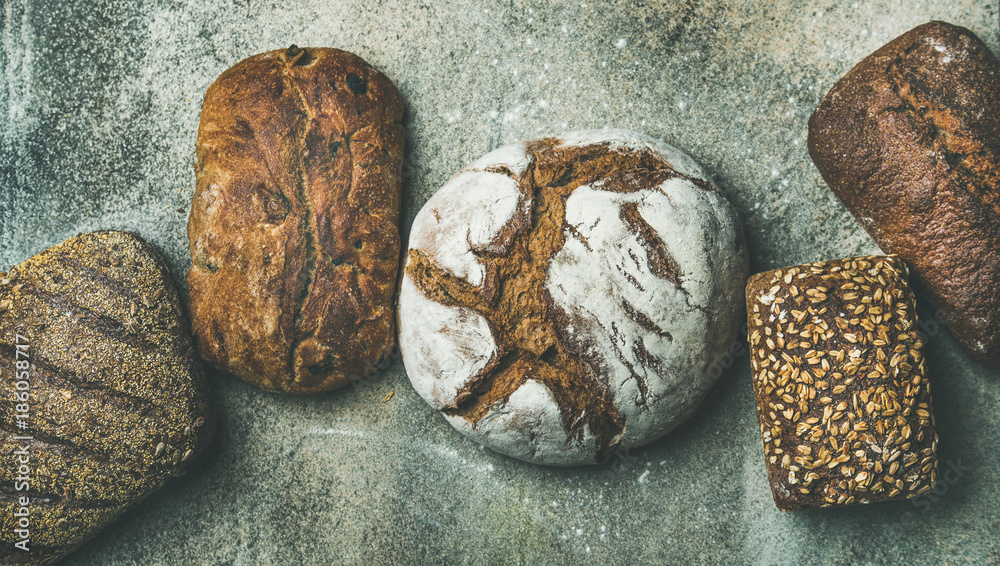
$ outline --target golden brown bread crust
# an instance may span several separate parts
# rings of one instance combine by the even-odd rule
[[[905,264],[895,256],[874,256],[815,263],[761,273],[751,277],[747,287],[748,327],[753,383],[769,481],[777,508],[787,511],[899,499],[918,496],[934,488],[937,470],[937,439],[921,339],[918,335],[914,296],[907,283]]]
[[[822,176],[885,252],[900,255],[913,269],[917,279],[963,346],[979,361],[1000,363],[1000,132],[1000,64],[971,31],[941,22],[931,22],[911,30],[864,59],[832,88],[809,120],[808,149]]]
[[[391,81],[354,54],[327,48],[293,48],[250,57],[224,72],[206,92],[197,141],[197,183],[188,228],[193,265],[188,273],[188,293],[195,341],[206,362],[267,390],[307,394],[334,389],[370,372],[394,345],[393,299],[400,246],[398,227],[403,139],[401,99]]]
[[[67,554],[174,475],[180,475],[191,458],[207,446],[215,426],[209,410],[209,392],[172,277],[154,249],[136,236],[123,232],[105,231],[80,235],[37,255],[0,276],[0,369],[11,376],[18,356],[16,344],[23,344],[31,364],[28,374],[29,409],[26,430],[18,429],[14,379],[0,379],[0,542],[0,564],[50,563]],[[14,548],[14,514],[23,495],[30,497],[29,552]],[[27,491],[17,489],[16,452],[27,446],[30,472]]]

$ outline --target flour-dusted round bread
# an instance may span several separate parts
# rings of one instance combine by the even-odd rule
[[[201,354],[209,364],[267,390],[304,394],[339,388],[370,373],[394,346],[393,303],[400,249],[398,223],[403,142],[402,101],[390,79],[355,55],[337,49],[293,47],[252,56],[224,72],[206,92],[197,139],[197,182],[188,229],[193,264],[188,274],[188,292],[194,335]]]
[[[748,254],[737,213],[690,157],[658,140],[626,130],[594,130],[503,146],[468,166],[431,197],[413,221],[399,298],[399,341],[407,372],[415,389],[456,428],[490,448],[510,456],[542,464],[571,465],[602,463],[617,451],[646,444],[670,431],[693,412],[720,372],[710,367],[716,356],[730,347],[739,332]]]
[[[0,493],[0,564],[48,564],[67,554],[161,486],[168,478],[182,474],[192,459],[210,443],[214,420],[209,410],[209,392],[172,277],[155,249],[135,235],[116,231],[85,233],[44,251],[0,275],[0,405]]]

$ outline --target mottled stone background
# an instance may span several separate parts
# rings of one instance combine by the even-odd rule
[[[408,105],[404,230],[422,203],[464,164],[502,143],[573,129],[614,126],[644,131],[686,150],[707,167],[743,216],[756,271],[807,261],[879,251],[822,181],[805,151],[806,119],[827,89],[862,57],[913,26],[936,18],[969,27],[998,52],[998,1],[971,0],[842,2],[833,0],[693,1],[287,0],[279,2],[208,0],[2,0],[0,61],[0,268],[82,231],[111,227],[136,231],[162,249],[179,281],[189,265],[185,228],[194,182],[194,144],[202,93],[220,72],[246,56],[292,44],[337,47],[358,53],[395,81]],[[928,349],[941,442],[942,494],[920,500],[788,515],[775,510],[766,483],[746,356],[737,356],[694,418],[666,438],[599,468],[550,470],[488,452],[457,433],[412,391],[398,358],[379,379],[327,395],[299,399],[265,393],[224,375],[211,376],[222,423],[217,445],[187,476],[174,480],[68,559],[66,564],[579,564],[583,563],[916,564],[1000,563],[1000,371],[975,364],[959,351],[950,335],[931,325]]]

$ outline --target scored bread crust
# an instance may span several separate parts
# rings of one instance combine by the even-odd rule
[[[823,178],[885,252],[898,255],[910,265],[920,286],[928,291],[941,319],[976,360],[991,363],[1000,363],[1000,65],[982,42],[969,30],[942,22],[931,22],[905,33],[860,62],[830,90],[809,120],[808,148]]]
[[[691,158],[660,141],[626,130],[593,130],[503,146],[466,167],[428,201],[413,221],[401,286],[399,306],[400,346],[408,375],[416,390],[456,428],[500,453],[542,464],[571,465],[602,463],[615,453],[653,441],[691,415],[721,371],[710,368],[715,356],[730,348],[738,330],[748,258],[737,214]]]
[[[253,56],[225,71],[206,92],[197,141],[197,182],[188,228],[193,265],[188,273],[188,294],[195,339],[203,358],[211,365],[267,390],[308,394],[338,388],[373,371],[394,345],[393,301],[400,246],[398,228],[403,141],[402,101],[391,81],[356,55],[336,49],[294,47]]]
[[[117,230],[81,234],[34,256],[0,276],[0,366],[12,373],[0,382],[0,451],[5,462],[0,468],[0,564],[49,564],[70,552],[174,476],[182,475],[193,457],[206,448],[214,430],[208,388],[173,279],[158,253],[138,236]],[[19,497],[30,498],[29,553],[14,547]],[[27,356],[27,390],[12,378],[16,363]],[[27,421],[16,418],[17,392],[29,392]],[[20,474],[17,452],[26,448],[30,474]],[[18,475],[26,476],[28,489],[17,491]],[[17,422],[27,422],[27,429],[17,428]]]

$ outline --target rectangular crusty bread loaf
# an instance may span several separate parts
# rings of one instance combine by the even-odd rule
[[[393,298],[399,254],[400,171],[403,151],[402,102],[391,80],[355,55],[332,48],[291,48],[252,56],[224,72],[206,92],[197,141],[197,183],[188,229],[193,264],[187,276],[193,330],[201,355],[212,365],[268,390],[303,393],[334,389],[368,373],[394,346]]]
[[[784,511],[872,502],[910,497],[925,493],[934,488],[937,465],[937,441],[921,340],[918,334],[914,297],[907,283],[905,265],[896,257],[875,256],[809,264],[760,273],[750,278],[747,288],[748,326],[753,382],[768,477],[776,505]]]
[[[864,59],[831,89],[809,120],[808,149],[822,176],[884,251],[904,258],[959,342],[979,361],[1000,362],[1000,93],[1000,63],[971,31],[941,22],[931,22],[911,30]]]

